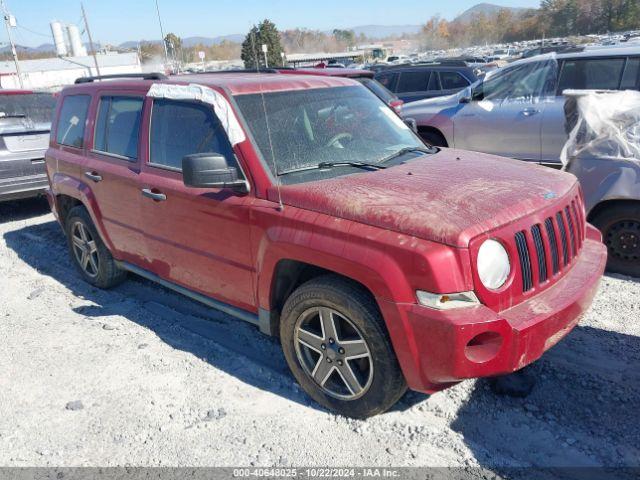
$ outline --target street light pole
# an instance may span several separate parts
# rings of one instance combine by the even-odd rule
[[[3,13],[9,41],[11,48],[12,54],[14,61],[19,82],[20,88],[24,88],[23,80],[19,62],[16,49],[11,33],[11,16],[7,10],[4,0],[0,0],[0,4],[2,8]]]
[[[87,18],[83,4],[81,2],[81,9],[89,41],[90,48],[92,56],[93,56],[96,69],[97,76],[100,76],[100,70],[94,46],[91,35]]]
[[[165,61],[166,64],[170,63],[169,62],[167,45],[166,45],[164,32],[163,28],[159,9],[158,0],[155,0],[156,7],[159,24],[160,29],[162,38],[162,43],[164,47]]]

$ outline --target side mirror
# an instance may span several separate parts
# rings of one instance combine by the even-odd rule
[[[408,118],[404,119],[405,124],[415,133],[418,133],[417,123],[415,119],[411,118]]]
[[[228,165],[225,157],[217,153],[203,153],[199,154],[194,154],[183,157],[182,164],[183,181],[186,187],[201,188],[230,188],[239,191],[247,192],[247,184],[245,180],[238,179],[238,172],[236,168]]]
[[[471,97],[466,95],[461,96],[459,100],[459,103],[462,104],[467,104],[471,102]]]

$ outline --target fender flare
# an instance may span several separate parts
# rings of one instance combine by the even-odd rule
[[[66,174],[57,172],[53,176],[51,181],[52,191],[56,203],[58,195],[65,195],[81,202],[87,210],[102,240],[110,251],[114,251],[112,242],[106,233],[106,231],[98,203],[92,190],[86,183]]]

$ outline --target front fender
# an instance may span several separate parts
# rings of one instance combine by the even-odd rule
[[[395,352],[405,377],[411,386],[419,384],[415,360],[418,356],[419,348],[407,317],[400,314],[400,305],[416,305],[415,289],[446,293],[472,290],[472,280],[467,249],[458,249],[379,228],[292,207],[285,206],[283,211],[258,207],[254,212],[254,235],[257,269],[257,289],[258,303],[262,311],[273,312],[271,292],[278,263],[283,260],[292,260],[322,268],[359,282],[372,293],[382,314]]]

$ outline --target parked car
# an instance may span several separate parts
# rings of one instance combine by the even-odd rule
[[[170,77],[154,74],[103,82],[91,77],[61,91],[47,157],[50,207],[66,233],[70,255],[81,277],[96,287],[109,288],[123,281],[130,271],[260,327],[264,333],[279,336],[287,363],[303,389],[321,405],[345,415],[362,418],[387,410],[409,389],[435,392],[463,379],[511,373],[535,361],[574,327],[596,292],[607,256],[599,232],[585,222],[582,198],[574,175],[489,155],[426,147],[419,137],[370,91],[351,78],[242,73]]]
[[[8,90],[0,89],[0,202],[36,196],[44,193],[47,183],[44,161],[44,154],[48,146],[51,116],[55,105],[55,100],[51,93],[36,92],[28,90]]]
[[[473,69],[462,62],[452,62],[448,64],[432,63],[426,64],[404,65],[385,69],[375,75],[376,80],[406,103],[429,98],[450,95],[468,87],[477,79]]]
[[[584,195],[587,214],[594,225],[600,229],[608,249],[608,271],[640,277],[640,91],[601,91],[565,90],[564,95],[567,99],[565,104],[566,128],[570,138],[562,152],[566,170],[578,178]]]
[[[403,116],[415,119],[422,137],[432,145],[460,148],[505,156],[560,167],[560,153],[567,139],[564,127],[564,98],[561,93],[566,89],[599,89],[619,90],[639,88],[640,47],[614,48],[564,53],[521,60],[490,73],[470,87],[450,96],[424,100],[403,107]]]
[[[396,113],[401,114],[404,102],[382,85],[374,79],[374,72],[368,70],[341,68],[300,68],[296,69],[278,69],[279,73],[290,74],[294,74],[330,76],[334,76],[354,79],[358,81],[374,93],[379,98],[392,108]]]

